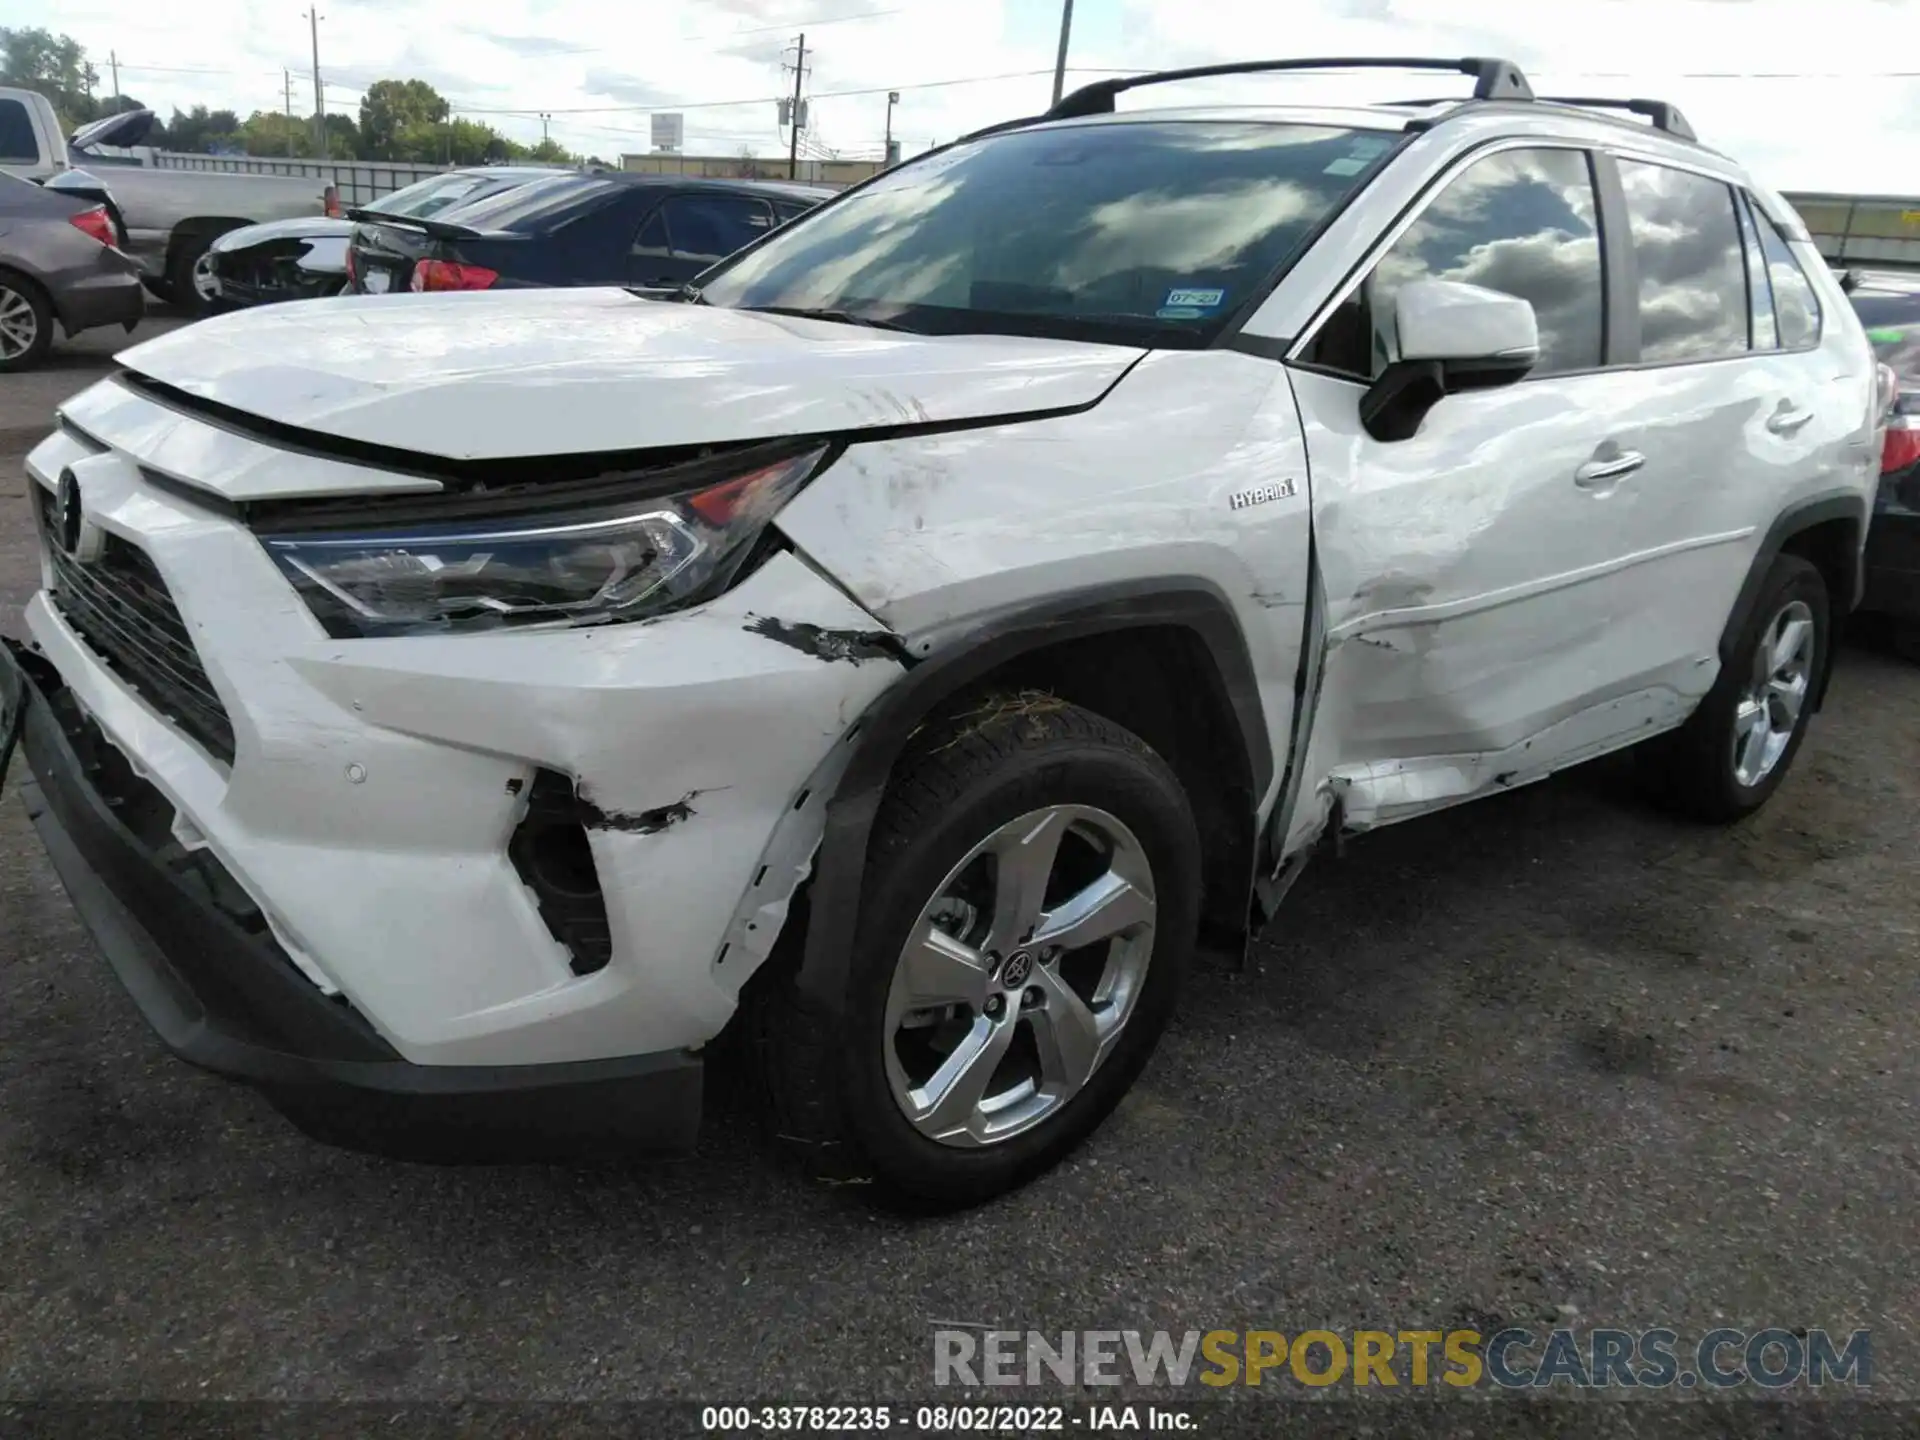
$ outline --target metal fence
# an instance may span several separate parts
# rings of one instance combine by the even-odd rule
[[[1800,215],[1822,256],[1833,263],[1920,271],[1920,197],[1790,193],[1782,196]]]
[[[398,162],[350,161],[326,161],[250,156],[218,156],[154,150],[150,158],[154,168],[310,178],[336,187],[342,207],[368,203],[418,181],[444,172],[451,167]]]

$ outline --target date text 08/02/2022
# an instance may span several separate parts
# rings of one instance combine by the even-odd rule
[[[1076,1430],[1092,1433],[1138,1431],[1170,1434],[1199,1432],[1201,1422],[1189,1408],[1154,1404],[1002,1405],[966,1404],[912,1405],[776,1405],[706,1406],[701,1411],[701,1429],[716,1433],[877,1433],[893,1431],[926,1434],[1003,1434],[1028,1435]]]

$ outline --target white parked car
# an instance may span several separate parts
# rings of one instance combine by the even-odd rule
[[[1534,97],[1511,64],[1440,61],[1476,77],[1475,99],[1408,106],[1113,111],[1116,93],[1196,73],[1121,79],[878,176],[713,268],[673,304],[617,291],[537,290],[317,301],[226,316],[130,349],[30,456],[46,566],[7,684],[46,848],[104,951],[166,1042],[192,1062],[258,1084],[323,1134],[412,1148],[441,1133],[688,1142],[698,1121],[703,1052],[743,1009],[787,1136],[831,1167],[928,1201],[969,1202],[1034,1176],[1093,1129],[1141,1074],[1198,946],[1235,950],[1324,839],[1409,819],[1639,744],[1665,798],[1707,820],[1738,820],[1780,786],[1827,684],[1834,620],[1855,604],[1885,408],[1865,335],[1789,208],[1660,105],[1641,123]]]

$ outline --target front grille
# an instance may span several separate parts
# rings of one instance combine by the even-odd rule
[[[115,535],[106,535],[98,560],[83,563],[59,545],[55,495],[38,486],[37,516],[52,571],[51,601],[84,642],[137,693],[215,757],[231,764],[235,753],[233,726],[205,671],[186,626],[160,573],[144,551]]]

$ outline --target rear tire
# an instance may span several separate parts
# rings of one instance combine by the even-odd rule
[[[1078,707],[1042,700],[1007,704],[921,738],[898,766],[871,833],[859,920],[838,1018],[809,1007],[788,976],[769,976],[750,1008],[750,1032],[779,1136],[800,1146],[818,1174],[841,1181],[874,1181],[888,1200],[920,1210],[976,1204],[1047,1171],[1099,1126],[1140,1074],[1167,1022],[1198,931],[1201,844],[1186,795],[1168,764],[1132,732]]]
[[[0,373],[15,373],[32,368],[44,358],[51,346],[55,321],[50,301],[40,286],[30,279],[13,271],[0,269]]]
[[[170,302],[193,319],[203,318],[218,313],[220,308],[219,296],[206,288],[209,277],[210,250],[216,240],[234,225],[219,230],[191,232],[176,239],[169,261],[166,285]]]
[[[1782,783],[1805,737],[1823,668],[1827,665],[1831,632],[1829,593],[1818,569],[1797,555],[1777,556],[1717,681],[1685,726],[1649,744],[1642,754],[1653,798],[1670,809],[1708,823],[1732,823],[1756,812]]]

